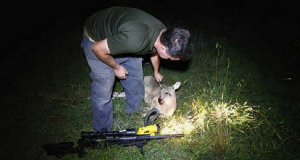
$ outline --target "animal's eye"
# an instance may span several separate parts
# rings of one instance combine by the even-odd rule
[[[173,95],[169,92],[165,92],[166,95],[170,96]]]

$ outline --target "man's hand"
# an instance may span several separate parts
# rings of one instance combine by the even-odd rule
[[[118,64],[114,69],[114,70],[116,77],[118,77],[120,79],[126,79],[126,75],[128,75],[128,71],[122,66]]]
[[[158,72],[154,73],[154,76],[157,82],[162,82],[163,80],[163,75]]]

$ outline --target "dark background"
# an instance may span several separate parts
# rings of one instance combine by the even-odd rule
[[[246,29],[253,34],[247,36],[252,36],[274,44],[281,43],[293,43],[294,40],[299,39],[299,19],[300,21],[297,3],[266,1],[221,1],[196,1],[186,0],[182,1],[164,0],[150,0],[146,1],[130,0],[112,0],[110,1],[93,1],[75,2],[64,4],[53,1],[42,1],[35,3],[26,2],[26,1],[14,4],[7,5],[7,11],[2,11],[2,20],[3,32],[5,36],[5,47],[11,50],[18,48],[27,46],[22,45],[27,39],[33,39],[42,34],[49,32],[53,32],[60,28],[73,27],[80,26],[82,22],[87,16],[100,9],[115,5],[119,5],[137,7],[146,10],[158,11],[161,12],[163,10],[162,14],[176,16],[180,19],[185,16],[191,16],[196,17],[204,29],[210,29],[217,32],[232,32],[241,28]]]
[[[115,5],[119,5],[137,7],[142,9],[156,11],[165,10],[164,14],[173,13],[179,18],[186,15],[195,16],[201,21],[207,20],[208,26],[221,30],[230,29],[235,29],[240,26],[248,25],[260,35],[267,38],[272,37],[279,40],[288,36],[288,38],[299,38],[299,18],[298,5],[295,3],[279,1],[281,2],[267,1],[230,1],[195,1],[187,0],[183,1],[163,0],[150,0],[146,1],[130,0],[113,0],[104,2],[96,1],[73,2],[68,4],[63,4],[53,1],[43,1],[35,3],[23,2],[7,5],[7,11],[2,11],[3,18],[2,22],[4,29],[4,33],[8,35],[14,41],[9,41],[13,43],[19,39],[27,36],[31,37],[50,29],[65,24],[73,23],[79,25],[78,22],[80,22],[90,14],[100,9]],[[218,22],[210,24],[209,18],[217,19]],[[223,27],[232,24],[231,28],[225,28]],[[205,26],[207,24],[200,24]]]
[[[15,78],[14,75],[24,71],[36,54],[42,55],[47,48],[40,47],[47,43],[56,43],[52,38],[66,32],[77,32],[82,30],[84,19],[91,14],[101,9],[115,5],[119,5],[135,7],[142,9],[166,18],[171,17],[182,21],[192,19],[195,25],[199,25],[200,29],[214,34],[224,36],[236,40],[237,45],[248,47],[258,46],[265,50],[269,50],[273,55],[279,59],[285,58],[286,64],[290,64],[290,68],[299,75],[297,70],[299,58],[299,51],[300,46],[296,47],[295,42],[300,40],[299,10],[299,6],[294,3],[282,1],[277,2],[271,1],[215,1],[198,1],[184,0],[180,1],[166,0],[150,0],[146,1],[130,0],[113,0],[111,1],[89,1],[62,3],[59,1],[41,1],[33,3],[27,1],[17,2],[9,2],[2,11],[2,22],[4,37],[3,35],[2,43],[4,50],[1,54],[1,71],[4,75],[9,75],[8,82]]]

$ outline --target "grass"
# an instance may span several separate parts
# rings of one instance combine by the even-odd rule
[[[144,147],[145,155],[141,155],[137,147],[128,147],[112,146],[95,150],[88,149],[85,159],[238,159],[299,159],[299,131],[297,127],[299,123],[299,109],[296,101],[290,101],[288,106],[285,95],[291,92],[288,85],[269,77],[274,76],[267,72],[249,58],[240,56],[253,54],[253,50],[242,49],[234,45],[228,40],[214,36],[208,36],[196,29],[191,29],[193,34],[194,54],[191,60],[183,63],[162,61],[161,72],[164,76],[164,83],[173,84],[177,81],[181,81],[182,85],[177,92],[177,102],[178,108],[173,117],[166,119],[159,119],[155,122],[160,124],[162,129],[161,134],[185,133],[185,137],[180,139],[155,140],[151,141]],[[30,68],[23,74],[19,74],[19,78],[14,81],[12,87],[3,96],[1,111],[1,131],[2,139],[0,155],[4,159],[57,159],[52,156],[47,156],[41,145],[48,143],[67,141],[77,142],[81,131],[92,131],[91,124],[92,113],[90,103],[90,87],[89,70],[80,47],[81,32],[66,32],[62,36],[67,38],[63,39],[59,36],[52,40],[58,43],[50,47],[42,55],[36,56],[30,62]],[[124,112],[125,103],[124,99],[114,99],[114,119],[113,130],[120,130],[128,128],[138,128],[143,126],[144,119],[139,112],[129,115]],[[152,75],[152,69],[149,64],[144,64],[144,75]],[[79,159],[76,154],[65,156],[61,159]],[[121,90],[120,84],[116,82],[116,92]],[[287,106],[289,110],[282,108]]]

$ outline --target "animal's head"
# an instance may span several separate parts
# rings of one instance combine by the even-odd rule
[[[158,103],[161,105],[168,104],[172,104],[176,105],[176,95],[175,91],[181,86],[181,82],[177,82],[172,86],[163,86],[160,93],[160,97],[158,99]]]

